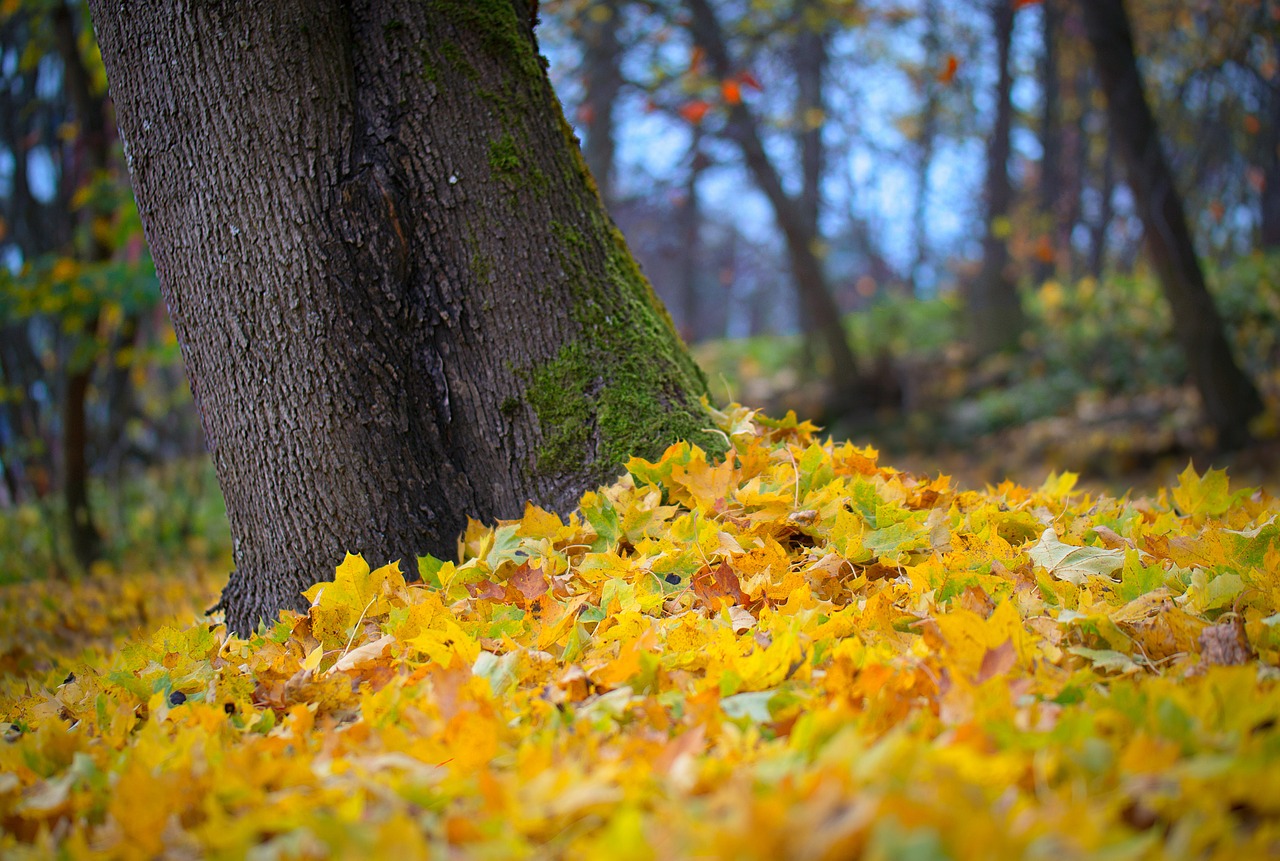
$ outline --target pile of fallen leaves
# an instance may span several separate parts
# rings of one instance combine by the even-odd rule
[[[816,440],[812,426],[733,408],[717,417],[733,451],[718,465],[689,444],[673,445],[656,464],[635,459],[615,485],[587,495],[567,521],[530,505],[522,520],[467,530],[456,561],[418,560],[422,584],[349,556],[331,581],[311,588],[307,615],[289,614],[248,640],[228,636],[219,624],[163,629],[70,676],[30,680],[30,693],[0,701],[9,722],[0,749],[0,852],[7,857],[513,857],[650,858],[1275,857],[1280,848],[1280,504],[1259,490],[1230,491],[1225,474],[1184,472],[1178,487],[1145,500],[1094,498],[1073,491],[1072,476],[1051,477],[1038,491],[1007,484],[977,493],[879,466],[875,450]]]
[[[112,571],[95,572],[94,576],[72,580],[50,579],[26,582],[0,587],[0,676],[11,685],[35,674],[54,672],[61,666],[65,675],[68,660],[95,660],[123,644],[127,639],[150,633],[157,625],[177,619],[192,619],[215,604],[227,577],[205,564],[192,562],[179,572],[164,570],[118,576]],[[5,703],[4,687],[0,687],[0,706]]]

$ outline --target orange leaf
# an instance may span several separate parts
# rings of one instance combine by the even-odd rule
[[[738,73],[737,79],[740,84],[749,88],[757,92],[763,92],[762,86],[756,77],[749,71],[743,70]]]
[[[726,104],[731,105],[737,105],[741,103],[741,92],[739,84],[737,81],[730,79],[722,82],[721,89],[722,96]]]
[[[1041,0],[1014,0],[1013,7],[1015,11],[1016,11],[1024,7],[1038,4]]]
[[[705,116],[711,106],[708,103],[700,100],[695,100],[686,104],[679,109],[679,113],[681,117],[694,124],[699,124]]]
[[[938,75],[937,80],[944,85],[948,85],[952,83],[958,70],[959,61],[956,55],[948,53],[943,70]]]
[[[1253,114],[1247,114],[1244,118],[1243,125],[1246,132],[1251,135],[1255,135],[1259,133],[1261,129],[1261,124],[1257,116]]]

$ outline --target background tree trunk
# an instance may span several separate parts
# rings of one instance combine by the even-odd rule
[[[1025,325],[1016,283],[1010,271],[1011,261],[1007,243],[1012,190],[1008,172],[1012,118],[1012,71],[1010,58],[1015,11],[1012,0],[992,0],[991,15],[998,56],[998,72],[995,122],[988,145],[985,191],[986,219],[982,267],[970,288],[967,304],[970,342],[978,356],[1016,347]]]
[[[912,215],[912,242],[915,252],[907,285],[909,295],[919,295],[921,283],[930,258],[928,223],[930,180],[937,142],[940,107],[940,82],[937,77],[943,64],[941,37],[941,12],[938,0],[924,0],[921,14],[925,21],[925,32],[923,40],[924,62],[921,80],[924,101],[920,113],[919,132],[915,141],[917,149],[915,178],[916,184]]]
[[[835,300],[821,261],[815,252],[817,237],[810,229],[798,201],[787,194],[778,171],[765,150],[756,118],[746,105],[740,101],[728,106],[728,132],[740,149],[750,175],[770,203],[784,238],[792,276],[804,314],[814,321],[830,362],[829,377],[833,394],[828,410],[835,415],[870,406],[860,379],[857,362],[842,323],[840,309]],[[688,0],[687,5],[691,13],[690,27],[694,42],[704,50],[714,75],[722,81],[730,79],[736,71],[731,61],[720,24],[707,0]]]
[[[794,111],[796,127],[796,145],[800,155],[801,183],[797,206],[806,231],[813,237],[814,254],[821,259],[819,252],[822,245],[820,222],[823,198],[821,185],[824,176],[825,154],[822,137],[825,120],[824,79],[827,62],[827,28],[826,13],[812,0],[797,0],[794,11],[797,30],[793,51],[793,66],[796,78],[796,98]],[[816,336],[820,327],[804,302],[798,307],[801,336],[801,347],[798,363],[802,377],[813,377],[816,364]]]
[[[702,151],[702,132],[700,127],[694,127],[688,157],[689,165],[684,185],[684,195],[676,213],[680,240],[679,251],[678,286],[681,303],[684,336],[691,344],[714,335],[709,326],[704,324],[700,299],[699,264],[702,253],[700,237],[703,218],[698,182],[710,161]]]
[[[1260,223],[1259,244],[1264,250],[1280,250],[1280,70],[1263,81],[1263,91],[1266,95],[1262,113],[1264,120],[1260,129],[1262,160],[1262,187],[1259,191]]]
[[[624,82],[621,71],[623,48],[618,34],[622,24],[623,3],[618,0],[599,0],[586,8],[582,31],[584,92],[583,106],[586,137],[583,154],[607,209],[615,205],[615,175],[616,149],[615,108]]]
[[[198,403],[230,518],[236,568],[222,597],[230,627],[242,633],[283,607],[298,607],[302,589],[330,575],[344,551],[361,552],[373,565],[428,553],[451,557],[466,517],[518,517],[527,499],[562,511],[573,507],[584,490],[613,477],[630,454],[654,456],[678,437],[713,445],[698,398],[706,386],[603,208],[536,52],[530,2],[447,0],[437,3],[287,0],[234,3],[93,0],[93,11],[143,219]]]
[[[1210,422],[1215,426],[1221,446],[1235,447],[1249,440],[1248,422],[1264,408],[1256,389],[1234,360],[1221,319],[1205,282],[1178,193],[1159,138],[1157,127],[1146,100],[1136,62],[1130,23],[1124,4],[1118,0],[1083,0],[1082,5],[1088,38],[1093,48],[1100,80],[1106,96],[1109,124],[1143,223],[1147,250],[1173,314],[1175,330]]]
[[[1058,257],[1056,217],[1062,193],[1062,150],[1061,77],[1058,45],[1061,37],[1061,12],[1058,0],[1044,0],[1041,4],[1042,26],[1042,50],[1040,74],[1042,97],[1040,120],[1040,140],[1043,152],[1041,160],[1037,199],[1039,219],[1036,230],[1054,254],[1038,256],[1033,269],[1033,281],[1037,286],[1055,275]]]
[[[62,415],[62,477],[69,538],[73,553],[80,567],[87,572],[102,553],[103,539],[93,516],[88,490],[89,466],[87,401],[98,350],[95,343],[98,333],[99,315],[95,311],[81,328],[84,349],[73,349],[65,388]],[[54,36],[63,66],[65,84],[78,122],[81,126],[79,151],[72,172],[61,186],[69,193],[89,185],[99,173],[106,171],[110,155],[108,107],[105,98],[93,95],[88,69],[80,52],[70,8],[64,3],[58,3],[51,13]],[[84,259],[98,263],[110,259],[111,249],[89,230],[85,231],[90,237],[86,247],[79,250]],[[93,212],[85,212],[82,219],[91,223]]]

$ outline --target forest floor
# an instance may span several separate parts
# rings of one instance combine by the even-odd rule
[[[1252,426],[1253,442],[1240,450],[1227,451],[1216,448],[1213,433],[1203,422],[1198,394],[1191,385],[1152,387],[1144,391],[1111,393],[1088,387],[1061,396],[1057,409],[1046,415],[1020,416],[1005,403],[999,382],[987,386],[984,375],[959,362],[937,361],[907,372],[927,379],[908,384],[910,409],[888,407],[870,415],[836,418],[824,426],[832,438],[877,447],[883,463],[913,474],[950,475],[963,487],[980,488],[1007,480],[1029,487],[1039,486],[1051,473],[1071,472],[1079,476],[1079,487],[1095,493],[1144,495],[1171,484],[1190,462],[1199,470],[1226,468],[1234,482],[1265,488],[1280,496],[1280,370],[1259,375],[1257,380],[1269,409]],[[744,404],[773,415],[819,415],[826,389],[820,384],[797,385],[793,371],[766,374],[757,363],[742,363],[732,385]],[[702,360],[717,368],[716,345],[702,348]],[[901,370],[890,390],[902,396]],[[1011,387],[1010,397],[1022,396],[1026,387]]]
[[[1280,833],[1280,501],[1188,469],[1153,499],[1093,498],[1070,479],[962,490],[947,478],[912,477],[868,447],[827,441],[806,422],[731,408],[713,415],[735,455],[719,463],[684,442],[653,463],[635,458],[617,483],[586,495],[566,520],[531,505],[519,521],[469,525],[455,560],[419,559],[420,584],[351,556],[307,593],[308,612],[289,613],[244,640],[200,614],[226,574],[212,568],[10,583],[0,593],[0,856],[7,858],[288,857],[507,858],[1049,857],[1068,858],[1276,857]]]

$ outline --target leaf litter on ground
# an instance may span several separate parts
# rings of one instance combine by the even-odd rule
[[[813,425],[733,407],[713,413],[732,450],[722,463],[681,442],[653,463],[635,458],[615,484],[587,494],[566,518],[530,505],[520,520],[468,527],[454,560],[418,559],[411,579],[399,564],[375,567],[352,555],[307,593],[307,613],[287,613],[244,640],[207,621],[163,627],[112,652],[72,655],[48,668],[10,665],[0,699],[0,851],[7,857],[126,858],[193,857],[743,858],[1274,857],[1280,849],[1280,505],[1262,490],[1230,490],[1225,473],[1185,471],[1178,486],[1140,500],[1083,494],[1066,473],[1033,490],[1007,482],[978,491],[880,466],[875,449],[820,439]],[[47,621],[19,614],[14,599],[4,603],[6,633]]]

